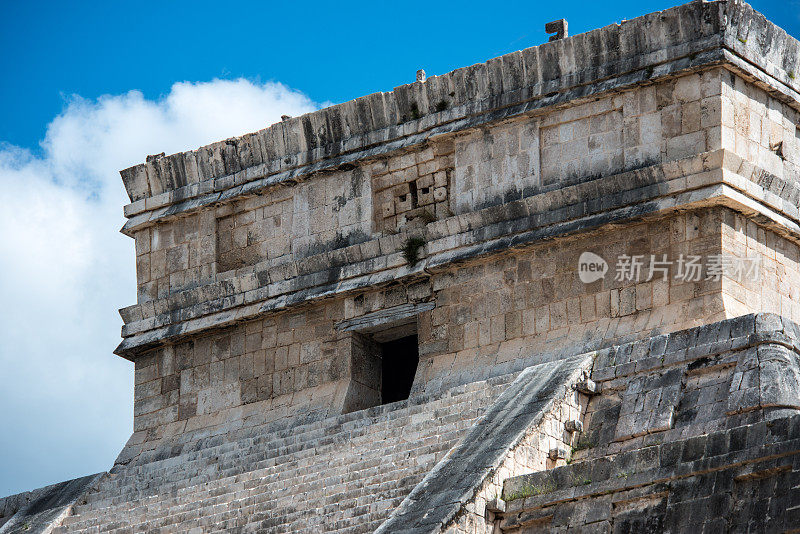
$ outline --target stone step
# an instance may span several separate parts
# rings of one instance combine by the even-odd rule
[[[277,520],[286,531],[306,530],[315,521],[327,531],[352,533],[373,530],[456,442],[512,378],[468,386],[421,405],[374,409],[293,427],[288,423],[267,424],[234,434],[226,441],[215,438],[185,446],[177,456],[121,467],[99,491],[87,497],[86,504],[78,505],[57,532],[143,531],[189,531],[195,526],[206,532],[246,527],[250,530],[267,529]],[[287,484],[295,486],[290,495],[286,493]]]
[[[155,508],[152,503],[124,512],[128,517],[135,516],[141,512],[142,517],[147,517],[151,520],[159,518],[163,515],[172,514],[176,508],[181,512],[187,507],[170,500],[165,502],[159,502]],[[217,504],[230,502],[231,498],[235,499],[237,495],[232,488],[227,488],[227,492],[220,496],[212,497],[212,492],[206,491],[192,497],[196,499],[208,498],[208,500],[201,501],[204,508]],[[259,500],[264,497],[268,500],[284,487],[279,481],[268,483],[260,494],[251,494],[249,498]],[[94,516],[105,520],[116,519],[115,514],[110,514],[105,510],[99,510],[100,514],[93,514]],[[365,489],[360,493],[364,496],[368,496],[378,491],[384,491],[379,485],[373,488]],[[399,475],[408,478],[408,472],[403,472]],[[419,472],[418,479],[422,478],[425,472]],[[251,490],[252,493],[261,489],[256,487]],[[391,483],[387,491],[391,492],[393,489]],[[350,498],[355,497],[351,493]],[[403,494],[408,490],[404,489]]]
[[[266,489],[269,493],[281,488],[282,484],[281,480],[269,481],[270,477],[274,474],[269,471],[247,473],[226,479],[222,479],[208,484],[201,488],[195,488],[192,493],[203,495],[212,494],[221,487],[228,493],[244,490],[250,480],[257,479],[258,483],[249,485],[249,492],[256,491],[260,486],[267,485]],[[444,443],[437,447],[426,447],[419,449],[407,449],[406,453],[416,458],[421,458],[428,454],[436,453],[440,456],[449,449],[450,443]],[[171,506],[159,496],[153,496],[139,501],[139,507],[130,512],[134,512],[140,508],[148,508],[152,516],[153,510],[160,510],[164,505]],[[76,507],[76,513],[83,514],[88,510],[96,510],[96,515],[102,515],[108,518],[109,507],[105,508],[97,508],[95,504]],[[366,465],[359,469],[350,469],[350,473],[359,472],[364,472],[371,469]],[[381,452],[379,450],[374,459],[376,463],[382,461],[380,456]],[[398,474],[409,473],[409,468],[398,470]],[[374,477],[379,478],[387,475],[376,472]],[[182,492],[178,492],[175,498],[179,499],[183,496]],[[287,473],[291,477],[297,469]],[[369,484],[370,479],[366,478],[366,483]]]
[[[188,509],[208,509],[218,504],[226,504],[237,498],[236,488],[229,487],[227,492],[217,497],[210,496],[211,492],[206,491],[193,496],[197,501],[189,505],[175,503],[171,500],[161,503],[154,509],[151,502],[135,509],[126,511],[127,518],[138,517],[147,518],[147,522],[151,524],[155,522],[160,523],[162,518],[171,515],[183,517]],[[255,503],[272,501],[276,492],[285,489],[279,481],[274,481],[261,488],[257,486],[250,490],[247,499]],[[365,497],[370,497],[378,493],[384,493],[383,497],[400,492],[395,499],[400,500],[410,488],[401,487],[400,489],[390,487],[385,490],[378,485],[365,488],[359,493]],[[99,522],[85,521],[83,526],[90,526],[108,521],[114,521],[118,518],[108,514],[106,510],[98,510],[99,514],[95,516]],[[407,480],[406,485],[412,485],[424,476],[424,471],[419,473],[415,480]],[[396,476],[408,477],[409,473],[398,469]],[[69,525],[73,525],[79,522],[70,517]],[[257,509],[257,504],[252,504],[253,511]],[[396,477],[389,477],[390,481]]]
[[[260,444],[252,443],[245,443],[243,449],[250,451],[256,450],[255,454],[262,455],[264,459],[296,453],[307,447],[307,442],[302,442],[291,448],[280,449],[281,443],[272,442],[266,442],[267,450],[258,450]],[[222,454],[214,450],[203,451],[202,457],[187,457],[180,459],[179,465],[184,469],[188,462],[200,461],[213,459],[216,465],[230,457],[235,458],[235,464],[240,465],[243,458],[252,457],[253,452],[248,452],[245,456],[238,450]],[[126,470],[128,474],[136,474],[139,470],[155,476],[160,468],[164,472],[170,471],[170,466],[148,464],[140,467]],[[347,439],[352,443],[368,442],[372,440],[371,434],[365,434],[361,436],[354,436],[350,434],[345,436],[340,435],[339,439]],[[413,434],[420,425],[410,425],[402,431],[404,435]],[[325,446],[319,439],[314,442],[317,450]],[[332,440],[330,445],[335,445],[336,440]],[[457,417],[461,418],[462,414]]]
[[[281,455],[285,455],[295,452],[303,447],[307,440],[301,429],[298,429],[298,434],[290,438],[294,443],[290,444],[272,439],[264,442],[252,441],[245,442],[243,448],[250,450],[279,450]],[[170,470],[175,463],[185,468],[187,462],[191,462],[197,458],[214,458],[218,463],[220,458],[224,458],[225,452],[221,451],[217,448],[204,450],[182,458],[177,462],[174,459],[151,463],[141,467],[155,477],[158,468],[162,468],[165,472]],[[361,439],[368,441],[371,439],[368,435],[361,438],[356,437],[354,441]],[[414,431],[414,425],[409,425],[405,432]],[[128,468],[128,473],[135,473],[135,472]],[[231,454],[236,454],[232,451],[225,451]],[[282,447],[286,447],[285,451]]]
[[[415,448],[414,454],[424,454],[430,451],[421,450],[427,447],[434,449],[439,449],[436,444],[443,441],[448,442],[452,441],[459,433],[455,428],[441,435],[417,442],[423,446]],[[410,452],[406,447],[402,447],[395,452],[388,452],[384,449],[382,452],[384,460],[391,461],[401,461],[404,455],[407,456]],[[230,467],[226,466],[221,467],[217,471],[219,478],[227,478],[228,470],[231,469],[231,476],[235,476],[240,471],[239,466],[242,462],[240,459],[232,462]],[[95,494],[87,500],[87,505],[79,509],[84,510],[88,507],[95,507],[104,502],[109,503],[109,500]],[[163,482],[157,484],[153,481],[153,485],[158,485],[163,490],[180,492],[183,484],[170,485]],[[323,450],[317,449],[313,454],[324,454],[334,452],[326,448]],[[143,489],[140,479],[135,487],[142,491],[149,487],[146,483]],[[259,469],[263,467],[259,462],[251,465],[252,469]],[[277,462],[268,462],[275,466],[283,465]],[[176,480],[181,481],[187,480],[183,477],[178,477]],[[209,484],[214,485],[214,480],[207,479]],[[126,488],[124,480],[119,487]],[[132,489],[134,486],[128,482],[128,489]],[[121,501],[121,499],[124,495],[120,494],[117,500]],[[115,480],[115,486],[121,483]],[[126,495],[131,495],[130,490]],[[196,482],[198,479],[190,479]],[[194,486],[195,484],[186,484]]]

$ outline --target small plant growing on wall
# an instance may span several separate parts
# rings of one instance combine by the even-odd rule
[[[410,108],[410,113],[411,119],[416,120],[420,118],[421,117],[421,113],[416,102],[413,102]]]
[[[419,250],[424,246],[425,242],[421,237],[410,237],[404,242],[402,250],[403,256],[410,266],[416,265],[419,259]]]

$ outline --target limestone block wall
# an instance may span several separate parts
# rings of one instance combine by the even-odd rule
[[[560,181],[595,175],[606,175],[624,168],[623,121],[622,98],[612,99],[607,98],[546,117],[542,124],[541,154],[542,180],[544,185],[554,184]],[[647,92],[652,93],[651,98],[635,93],[625,95],[632,101],[638,100],[642,96],[651,103],[644,111],[655,111],[654,91],[650,88]],[[660,132],[651,132],[659,136]],[[660,138],[653,141],[660,142]]]
[[[149,157],[145,163],[121,172],[132,203],[126,209],[125,234],[136,236],[140,284],[139,305],[123,310],[125,340],[118,350],[127,356],[169,338],[250,318],[259,313],[323,294],[405,276],[402,246],[413,230],[440,241],[433,250],[463,256],[475,253],[480,241],[586,217],[627,207],[629,218],[673,203],[680,178],[724,167],[726,180],[741,170],[731,167],[731,156],[742,157],[747,143],[746,177],[779,197],[792,181],[759,167],[776,167],[775,156],[792,161],[792,109],[798,109],[798,42],[739,0],[692,3],[532,48],[278,123],[270,128],[180,154]],[[729,190],[712,191],[707,182],[686,179],[682,201],[697,201],[697,196],[728,196]],[[653,204],[655,189],[625,189],[630,177],[658,185],[658,206]],[[755,190],[747,192],[756,204],[776,200]],[[508,206],[502,226],[491,208]],[[521,201],[554,192],[545,204]],[[780,136],[768,122],[777,123],[783,114]],[[618,176],[620,188],[605,187]],[[560,208],[549,213],[550,202]]]
[[[455,143],[455,166],[454,189],[455,199],[454,208],[457,213],[464,213],[490,205],[494,205],[528,196],[540,187],[542,167],[539,156],[539,120],[528,118],[478,130],[458,137]]]
[[[779,100],[751,81],[732,73],[728,73],[722,77],[721,109],[722,113],[722,146],[757,166],[763,171],[784,181],[797,183],[800,160],[800,113],[784,101]]]
[[[136,360],[135,366],[134,431],[142,436],[133,438],[150,441],[238,420],[240,425],[250,417],[258,418],[258,414],[290,405],[319,409],[322,415],[346,411],[344,404],[351,375],[351,361],[354,356],[352,333],[337,333],[333,323],[344,315],[342,301],[313,309],[286,313],[246,323],[236,327],[151,351]]]
[[[412,286],[402,286],[373,291],[367,296],[331,299],[315,305],[270,315],[145,352],[135,362],[134,413],[134,432],[130,445],[157,441],[183,434],[188,437],[209,429],[249,426],[287,415],[314,412],[316,417],[326,417],[380,405],[380,368],[377,364],[380,352],[374,339],[357,331],[343,330],[340,325],[345,319],[429,297],[429,283]],[[417,331],[416,318],[412,317],[411,331]]]
[[[167,221],[136,233],[137,273],[140,303],[166,298],[211,283],[235,279],[243,281],[247,288],[262,284],[253,274],[258,270],[289,268],[286,276],[292,276],[290,264],[300,258],[332,248],[338,248],[362,241],[371,233],[371,197],[369,181],[359,169],[320,177],[292,187],[276,187],[257,195],[243,198]],[[250,275],[249,281],[240,280]]]
[[[496,466],[478,488],[468,492],[456,482],[451,496],[436,483],[467,447],[459,446],[417,487],[378,532],[387,532],[405,521],[410,532],[489,533],[498,531],[518,533],[586,531],[599,532],[681,531],[696,527],[737,532],[742,525],[765,527],[769,532],[789,528],[797,512],[797,491],[788,492],[797,461],[797,414],[800,409],[800,360],[798,356],[800,329],[796,323],[773,314],[752,314],[616,346],[575,357],[585,360],[595,384],[573,387],[590,393],[588,399],[569,387],[566,398],[550,406],[541,421],[527,422],[526,436],[504,453],[502,465]],[[567,447],[565,459],[553,462],[530,460],[548,443]],[[530,374],[549,366],[554,374],[567,360],[531,367],[497,400],[510,404],[509,393]],[[490,437],[483,446],[487,457],[500,447],[501,437]],[[568,420],[583,422],[583,431],[569,432]],[[417,518],[421,502],[429,512],[421,519]],[[461,503],[456,514],[443,503]],[[446,493],[438,502],[432,495]],[[481,432],[479,422],[472,434]],[[481,465],[493,465],[485,458]]]
[[[293,224],[288,239],[292,240],[292,255],[295,260],[316,252],[344,246],[363,241],[371,234],[371,208],[372,204],[370,180],[368,174],[359,168],[347,171],[320,176],[292,187],[295,198]]]
[[[279,194],[290,191],[277,189],[276,194],[235,202],[216,212],[216,267],[221,274],[243,267],[253,266],[263,261],[280,259],[291,255],[292,250],[293,200],[291,196],[280,198]]]
[[[530,196],[541,191],[706,152],[719,147],[721,69],[712,69],[557,110],[544,110],[533,116],[447,136],[348,170],[316,175],[293,184],[274,186],[255,195],[236,197],[193,214],[169,219],[135,233],[140,304],[164,298],[211,283],[237,280],[245,290],[263,285],[266,280],[255,273],[273,268],[287,270],[286,277],[294,276],[292,263],[309,256],[363,242],[404,229],[422,228],[433,221]]]
[[[722,291],[727,312],[730,317],[761,311],[779,314],[796,321],[800,320],[800,248],[796,242],[757,225],[750,219],[731,211],[726,211],[722,223],[722,252],[732,257],[757,258],[760,264],[757,279],[746,276],[728,276],[723,279]]]
[[[374,232],[383,232],[392,233],[404,228],[421,227],[437,219],[443,219],[451,215],[450,186],[454,168],[452,140],[446,139],[433,142],[419,150],[384,158],[373,164],[370,169],[373,189]]]
[[[722,44],[757,63],[769,56],[771,74],[790,86],[798,86],[788,74],[797,68],[797,43],[741,2],[725,1],[686,5],[520,51],[400,87],[389,92],[373,94],[303,116],[289,119],[264,130],[222,141],[194,151],[153,159],[124,171],[123,178],[132,201],[129,213],[136,214],[177,201],[192,199],[266,176],[316,165],[324,158],[345,160],[380,143],[390,143],[471,116],[535,101],[530,107],[540,107],[620,86],[718,60]],[[771,40],[747,39],[748,31],[760,31],[769,26]]]
[[[728,208],[699,209],[652,223],[633,225],[576,239],[536,246],[491,262],[477,262],[432,278],[432,286],[437,308],[421,317],[421,371],[417,381],[420,388],[431,387],[443,380],[467,377],[478,368],[502,367],[514,360],[533,362],[529,355],[538,352],[540,358],[557,357],[559,349],[567,346],[591,348],[654,333],[664,333],[756,312],[774,313],[800,321],[800,249],[796,241],[757,224],[752,219]],[[602,280],[584,285],[577,276],[579,255],[587,250],[607,259],[610,270]],[[641,277],[638,281],[617,279],[614,262],[624,255],[641,255]],[[695,281],[679,278],[678,259],[699,258],[703,269]],[[657,261],[665,257],[669,263],[666,273],[649,273],[653,258]],[[709,270],[709,263],[717,255],[727,264],[718,277]]]
[[[213,211],[207,211],[202,213],[186,216],[166,224],[144,229],[135,234],[136,247],[137,299],[140,303],[151,302],[157,299],[164,299],[179,291],[214,282],[216,278],[216,271],[214,267],[217,235],[217,230]]]
[[[437,307],[420,319],[420,354],[419,388],[432,387],[444,380],[468,377],[472,373],[503,366],[516,360],[531,362],[531,358],[558,357],[559,348],[589,347],[655,332],[668,332],[718,320],[726,316],[721,293],[722,280],[707,280],[705,273],[697,281],[677,279],[674,265],[665,279],[657,270],[650,278],[651,255],[676,259],[682,255],[713,256],[721,253],[721,222],[725,213],[722,208],[677,215],[661,221],[639,224],[578,238],[539,245],[486,262],[477,262],[434,277],[432,283]],[[609,272],[600,280],[585,285],[578,277],[578,260],[585,251],[597,253],[609,263]],[[617,280],[616,263],[622,255],[642,255],[640,279]]]
[[[723,104],[723,87],[731,85],[731,72],[716,66],[560,106],[545,107],[501,121],[431,137],[425,142],[358,162],[327,173],[318,173],[256,190],[234,189],[217,203],[173,216],[161,215],[145,229],[136,232],[140,303],[123,311],[125,337],[144,334],[156,338],[163,335],[155,329],[196,323],[214,325],[219,319],[205,321],[203,316],[259,302],[258,310],[279,309],[312,297],[295,288],[341,291],[337,287],[369,286],[372,279],[383,281],[404,274],[403,265],[410,265],[402,252],[410,237],[436,238],[437,243],[422,248],[420,254],[458,250],[483,239],[500,228],[497,208],[503,207],[506,226],[520,233],[536,220],[563,222],[575,217],[592,201],[602,211],[605,202],[634,203],[644,189],[632,189],[640,180],[657,187],[658,195],[668,195],[681,186],[687,193],[719,179],[713,172],[731,167],[736,147],[723,149],[722,113],[733,107]],[[754,168],[749,176],[791,208],[788,183],[800,193],[800,187]],[[774,198],[756,191],[747,191],[756,200]],[[234,312],[246,318],[255,313],[239,309]],[[767,149],[764,156],[780,159],[775,152]],[[441,344],[423,349],[441,352]],[[787,155],[792,152],[790,138],[785,144]],[[783,166],[790,165],[792,156],[786,155]],[[791,113],[786,106],[785,126]],[[573,150],[575,159],[563,150]]]
[[[452,386],[516,370],[573,352],[683,329],[754,311],[767,310],[798,318],[797,281],[800,276],[799,246],[724,207],[698,210],[579,237],[526,247],[491,259],[468,262],[425,278],[324,301],[300,310],[275,313],[217,333],[156,350],[136,360],[136,429],[153,439],[216,425],[225,420],[244,420],[263,410],[318,411],[340,413],[377,404],[380,398],[368,376],[371,361],[363,347],[370,339],[338,329],[338,323],[410,303],[431,302],[435,307],[412,318],[418,338],[420,359],[411,395],[435,393]],[[722,253],[741,258],[759,256],[761,263],[757,281],[736,273],[710,278],[706,267],[695,281],[676,278],[676,258],[694,256],[707,260]],[[604,278],[586,285],[577,276],[579,256],[588,250],[606,259],[609,270]],[[616,270],[618,257],[641,255],[641,269],[637,279],[620,279]],[[651,256],[673,260],[665,276],[657,271],[650,275]]]
[[[528,484],[539,489],[539,494],[511,502],[498,525],[501,532],[512,534],[564,533],[578,531],[601,532],[683,532],[698,531],[721,532],[757,531],[766,532],[792,532],[800,519],[795,481],[798,475],[797,433],[800,417],[796,416],[759,422],[718,431],[710,434],[656,445],[619,455],[612,460],[604,458],[526,477]],[[623,467],[622,472],[611,467]]]
[[[620,94],[603,96],[593,101],[546,112],[461,135],[456,139],[455,210],[460,213],[528,196],[536,191],[687,157],[720,148],[720,98],[723,70],[718,68],[626,91]]]

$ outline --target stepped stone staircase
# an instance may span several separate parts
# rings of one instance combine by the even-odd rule
[[[161,451],[162,458],[138,458],[128,465],[115,467],[98,486],[83,499],[53,532],[244,532],[328,532],[357,533],[374,531],[436,464],[454,446],[515,377],[508,375],[452,389],[438,397],[400,402],[306,424],[286,420],[240,431],[239,435],[219,436],[176,447],[171,451]]]

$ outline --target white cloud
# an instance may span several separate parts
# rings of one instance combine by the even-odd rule
[[[63,112],[50,123],[40,156],[10,145],[0,146],[0,390],[0,496],[109,468],[132,430],[132,365],[111,353],[119,340],[120,322],[116,309],[136,302],[133,241],[117,232],[123,223],[122,206],[128,202],[117,171],[143,161],[146,155],[160,152],[173,153],[262,128],[279,120],[282,114],[299,115],[318,107],[304,95],[277,83],[258,84],[243,80],[174,84],[168,95],[154,102],[137,91],[91,100],[72,97]]]

